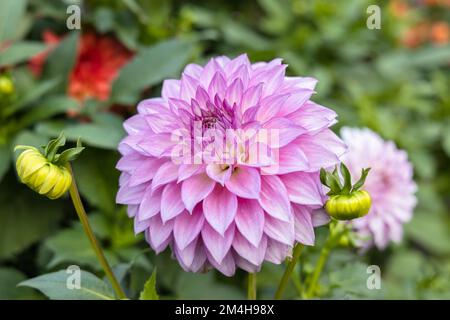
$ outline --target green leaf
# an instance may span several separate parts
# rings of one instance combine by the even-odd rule
[[[30,58],[43,51],[47,48],[47,45],[43,43],[34,41],[24,41],[20,42],[14,43],[5,50],[0,52],[0,67],[13,65],[27,60]]]
[[[156,290],[156,268],[152,273],[151,277],[150,277],[146,283],[145,282],[144,288],[140,294],[139,300],[159,300],[159,297]]]
[[[45,198],[28,189],[25,185],[17,185],[14,177],[4,178],[0,186],[0,259],[7,258],[22,251],[34,243],[48,236],[57,226],[61,217],[61,203],[57,201],[52,201]]]
[[[121,70],[118,77],[113,84],[112,91],[112,96],[111,100],[115,102],[130,103],[134,103],[138,94],[144,89],[160,82],[165,78],[176,75],[186,63],[191,54],[193,46],[191,42],[173,39],[159,43],[153,46],[141,49],[137,55]]]
[[[115,197],[117,190],[119,173],[115,168],[118,158],[116,153],[108,151],[92,149],[88,149],[82,154],[81,158],[73,163],[74,171],[81,194],[91,205],[110,213],[115,212],[116,207],[115,202]]]
[[[66,141],[66,139],[63,132],[61,132],[57,138],[50,141],[45,148],[45,156],[51,161],[53,161],[56,155],[59,148],[65,145]]]
[[[71,283],[69,278],[75,274],[68,273],[66,270],[61,270],[56,272],[45,274],[22,282],[18,285],[30,287],[37,289],[43,293],[51,299],[72,300],[114,300],[114,294],[106,283],[89,272],[80,270],[80,288],[69,289],[67,284]]]
[[[76,101],[66,96],[52,96],[46,99],[45,99],[39,104],[29,110],[24,116],[20,118],[20,126],[26,127],[43,120],[47,119],[56,115],[66,113],[70,110],[77,109],[78,105]]]
[[[0,145],[0,183],[4,175],[8,170],[10,166],[11,162],[11,158],[10,149],[9,145],[6,144]]]
[[[11,268],[2,267],[0,270],[0,300],[28,299],[37,298],[32,289],[21,287],[17,287],[17,284],[26,279],[25,275],[24,275],[19,271],[15,269]]]
[[[45,248],[49,249],[53,255],[47,265],[49,269],[53,268],[64,263],[76,263],[84,266],[88,266],[96,271],[101,271],[101,267],[98,262],[96,255],[80,224],[77,223],[74,227],[62,230],[53,236],[47,239],[44,243]],[[109,250],[104,250],[108,262],[113,265],[117,263],[118,261],[117,257]],[[88,218],[92,218],[90,214]],[[97,234],[96,230],[93,231],[98,235]]]
[[[63,130],[67,139],[70,141],[76,141],[80,138],[83,143],[87,145],[107,149],[116,150],[120,141],[124,137],[125,133],[122,127],[120,126],[102,123],[71,124],[61,121],[54,121],[50,122],[44,122],[37,125],[36,129],[39,133],[50,136],[58,135]]]
[[[45,67],[43,72],[44,78],[48,78],[63,77],[63,80],[60,85],[61,90],[65,90],[69,76],[71,70],[75,62],[79,40],[80,34],[78,31],[71,31],[58,45],[49,55],[46,61]]]
[[[10,40],[15,38],[19,29],[19,24],[23,21],[23,17],[25,13],[27,2],[26,0],[3,0],[1,5],[0,16],[0,43],[4,43],[5,41]]]

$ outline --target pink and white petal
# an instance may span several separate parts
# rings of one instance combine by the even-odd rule
[[[289,173],[290,174],[281,175],[280,177],[287,190],[289,196],[289,200],[296,203],[305,205],[322,206],[324,203],[324,196],[320,182],[319,176],[317,172],[311,173],[299,172]]]
[[[169,160],[162,165],[161,166],[155,174],[152,181],[152,190],[154,191],[159,188],[159,187],[171,182],[177,180],[178,176],[178,168],[176,164]]]
[[[175,146],[177,142],[172,140],[172,133],[157,133],[148,135],[145,139],[140,141],[137,145],[146,155],[151,156],[158,157],[171,155],[170,154],[171,149]]]
[[[231,168],[232,167],[227,165],[225,166],[221,164],[220,164],[211,163],[206,166],[206,172],[209,177],[219,183],[220,183],[223,187],[225,183],[230,177],[232,172]]]
[[[150,244],[155,251],[163,245],[167,240],[172,238],[172,233],[174,224],[174,220],[168,221],[164,224],[159,215],[150,218],[150,223],[148,235],[148,239]]]
[[[147,158],[140,163],[141,164],[136,165],[135,170],[131,174],[129,182],[129,186],[134,186],[138,185],[142,183],[149,182],[154,176],[156,172],[165,161],[161,159],[147,157]]]
[[[163,190],[161,198],[161,217],[164,223],[165,222],[179,215],[185,208],[183,202],[181,198],[181,186],[174,182],[166,185]]]
[[[238,254],[235,253],[233,256],[236,264],[241,269],[250,273],[256,273],[260,271],[261,269],[261,264],[259,265],[255,265],[251,263],[247,260],[242,257]]]
[[[242,98],[241,105],[241,109],[242,115],[248,109],[259,104],[262,94],[263,83],[259,83],[247,89],[244,94]]]
[[[160,212],[161,206],[161,201],[162,189],[159,189],[153,192],[152,191],[151,186],[148,186],[143,197],[142,201],[139,206],[138,219],[141,220],[145,220],[151,218]]]
[[[286,258],[288,258],[292,256],[292,247],[272,239],[268,239],[267,247],[266,251],[265,260],[266,260],[275,264],[280,264],[284,262]]]
[[[178,247],[176,241],[173,245],[173,251],[176,257],[182,266],[184,265],[186,268],[184,269],[189,269],[189,268],[192,264],[195,258],[195,255],[197,246],[198,238],[195,238],[190,244],[183,248]]]
[[[318,227],[329,223],[330,221],[330,217],[323,208],[319,209],[316,209],[312,211],[312,222],[314,227]]]
[[[279,153],[274,155],[279,157],[275,160],[275,164],[268,167],[261,168],[261,174],[267,175],[284,174],[299,171],[306,171],[310,170],[310,160],[300,146],[294,142],[298,140],[298,137],[295,141],[284,147],[274,151]]]
[[[238,105],[242,104],[241,103],[242,96],[243,92],[243,85],[242,80],[238,78],[234,80],[232,84],[228,87],[225,94],[225,98],[228,103],[232,106],[236,103]]]
[[[274,95],[264,98],[260,102],[260,106],[257,112],[256,116],[256,120],[262,122],[262,123],[268,121],[272,118],[276,116],[283,105],[288,98],[289,98],[290,94],[281,94],[279,95]]]
[[[215,268],[219,271],[226,276],[230,277],[233,276],[236,270],[236,266],[233,255],[231,251],[229,251],[227,255],[220,261],[222,262],[217,262],[207,251],[208,260],[211,264]]]
[[[134,233],[137,234],[138,234],[144,231],[150,227],[150,219],[141,221],[138,220],[140,219],[134,219]]]
[[[263,235],[264,225],[264,214],[263,210],[257,201],[253,200],[239,199],[237,213],[235,219],[236,227],[245,238],[251,243],[255,246],[258,246],[260,242]]]
[[[233,240],[235,232],[235,228],[234,224],[229,227],[223,235],[220,234],[209,225],[210,224],[205,223],[202,229],[201,234],[204,244],[207,249],[208,253],[220,264],[230,250]]]
[[[295,236],[294,222],[293,218],[288,222],[283,221],[274,218],[267,214],[266,213],[265,218],[264,233],[269,237],[280,242],[290,246],[294,246]]]
[[[283,147],[287,145],[298,137],[305,133],[306,131],[305,129],[297,125],[291,120],[281,117],[275,117],[263,124],[263,129],[269,130],[271,139],[269,144],[271,148],[279,148]]]
[[[146,189],[146,185],[144,184],[132,187],[127,184],[123,184],[119,189],[116,196],[116,203],[129,205],[132,204],[136,205],[140,203],[142,200]]]
[[[162,90],[162,97],[167,100],[166,101],[170,98],[179,98],[180,94],[180,88],[181,90],[180,84],[180,80],[170,79],[166,79],[168,80],[164,80]]]
[[[295,233],[295,240],[303,244],[312,246],[314,245],[315,237],[311,214],[311,209],[308,209],[304,206],[293,204],[294,219]]]
[[[258,200],[262,208],[271,216],[277,219],[288,222],[292,220],[291,211],[291,207],[289,199],[287,190],[280,178],[277,176],[270,176],[261,176],[261,191],[259,200]]]
[[[204,224],[205,219],[202,211],[200,206],[197,206],[194,210],[192,214],[190,214],[186,211],[181,214],[175,218],[174,227],[174,235],[175,241],[177,245],[180,249],[183,249],[193,241],[200,233]]]
[[[250,262],[255,265],[260,265],[263,261],[265,256],[267,245],[267,237],[263,236],[258,246],[253,245],[238,231],[236,231],[234,237],[232,246],[237,253],[244,258]]]
[[[237,198],[234,194],[229,192],[226,188],[217,185],[214,189],[203,201],[203,209],[204,215],[209,224],[220,234],[223,235],[227,229],[234,220],[237,210]]]
[[[234,169],[229,180],[224,183],[227,189],[238,196],[243,198],[254,199],[258,199],[260,194],[261,186],[261,178],[258,170],[254,168],[250,167],[241,166]]]
[[[193,176],[183,181],[181,185],[181,197],[185,207],[191,213],[197,203],[201,202],[204,199],[211,193],[217,183],[206,175],[207,174],[202,173]]]

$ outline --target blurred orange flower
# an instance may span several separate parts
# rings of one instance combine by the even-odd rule
[[[445,22],[435,22],[431,27],[430,37],[432,42],[437,45],[444,45],[448,43],[449,42],[450,34],[450,30],[449,25]]]
[[[116,77],[121,67],[132,57],[133,53],[128,50],[119,42],[112,37],[99,35],[89,32],[81,36],[75,64],[69,77],[68,91],[68,95],[76,99],[81,102],[88,98],[104,101],[108,99],[113,81]],[[41,73],[43,65],[49,53],[62,38],[47,30],[43,35],[44,42],[49,43],[49,50],[34,57],[30,60],[30,67],[33,73],[38,77]]]

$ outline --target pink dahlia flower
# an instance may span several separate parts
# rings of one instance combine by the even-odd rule
[[[413,168],[408,159],[407,153],[403,150],[399,150],[392,141],[385,141],[377,134],[369,129],[342,128],[341,136],[348,146],[348,152],[342,157],[342,161],[347,165],[353,177],[358,178],[362,168],[372,167],[363,188],[370,193],[372,200],[372,205],[368,214],[362,218],[356,219],[351,222],[361,239],[359,245],[367,249],[373,245],[383,250],[391,241],[397,243],[401,241],[403,232],[403,224],[411,220],[416,201],[415,193],[417,188],[413,178]]]
[[[257,272],[264,260],[279,264],[289,255],[296,241],[309,245],[314,245],[314,227],[327,222],[326,216],[315,209],[322,208],[325,199],[319,179],[319,168],[336,165],[346,145],[328,128],[336,122],[336,113],[311,101],[316,79],[284,76],[286,67],[279,59],[251,64],[245,54],[232,60],[224,56],[212,59],[204,66],[191,64],[186,67],[180,80],[167,80],[163,82],[162,97],[145,100],[138,105],[138,113],[123,124],[128,134],[119,145],[122,156],[116,167],[122,172],[116,202],[128,205],[129,217],[134,217],[136,234],[143,231],[150,246],[158,253],[170,246],[174,256],[185,270],[194,272],[215,268],[227,276],[233,275],[237,266],[249,272]]]

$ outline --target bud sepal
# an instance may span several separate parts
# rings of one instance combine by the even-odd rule
[[[26,146],[22,145],[16,146],[14,150],[23,150],[16,160],[16,168],[20,181],[25,184],[33,190],[52,199],[56,199],[65,194],[72,184],[72,176],[66,165],[69,161],[75,160],[84,149],[79,139],[76,147],[68,149],[59,154],[57,153],[59,148],[65,145],[66,139],[62,133],[57,139],[52,140],[45,146],[43,146],[44,151],[43,153],[33,146]]]
[[[366,178],[371,168],[362,169],[361,176],[359,180],[352,186],[351,181],[351,176],[349,171],[345,164],[341,162],[340,171],[340,176],[337,168],[331,173],[321,169],[320,174],[320,181],[331,190],[327,194],[330,196],[325,205],[326,212],[332,217],[338,220],[350,220],[364,216],[369,212],[371,205],[371,198],[369,193],[364,190],[359,190],[364,184]],[[341,181],[341,175],[343,179],[343,185]]]

